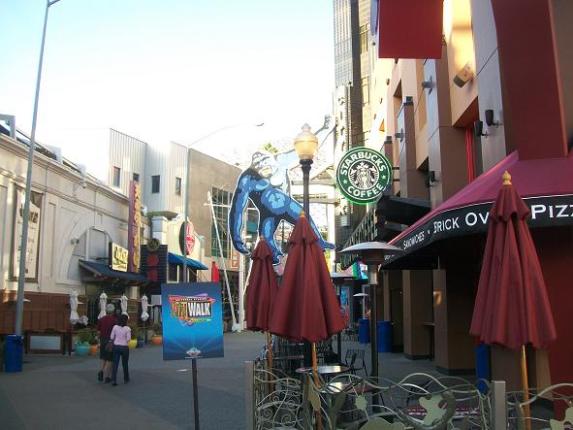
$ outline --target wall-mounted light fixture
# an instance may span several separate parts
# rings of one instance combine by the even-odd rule
[[[405,134],[402,129],[402,131],[398,132],[394,134],[394,137],[399,140],[403,140],[403,139],[405,135]]]
[[[439,171],[430,170],[428,173],[427,180],[427,186],[429,187],[435,184],[441,180],[441,172]]]
[[[463,68],[459,71],[457,73],[453,80],[454,84],[461,88],[462,87],[468,82],[472,80],[474,77],[474,73],[471,67],[470,63],[466,63]]]
[[[433,76],[429,76],[431,77],[427,80],[421,82],[421,85],[423,89],[428,89],[430,94],[435,86],[435,84],[433,80]]]
[[[494,110],[492,109],[486,109],[485,112],[485,121],[488,126],[496,126],[496,127],[500,125],[500,122],[494,119]]]
[[[483,136],[487,137],[488,135],[488,133],[487,132],[483,133],[483,122],[479,120],[475,121],[474,122],[474,135],[476,138],[480,138]]]

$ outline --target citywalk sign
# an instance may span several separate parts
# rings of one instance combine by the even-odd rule
[[[392,166],[390,162],[384,155],[377,151],[370,148],[362,147],[352,149],[344,154],[338,165],[336,176],[337,183],[341,192],[347,199],[356,204],[360,204],[364,205],[370,203],[375,202],[392,183]]]

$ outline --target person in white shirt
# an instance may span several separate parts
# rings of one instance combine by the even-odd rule
[[[113,327],[111,332],[110,339],[113,343],[113,359],[112,382],[113,387],[117,385],[117,373],[120,359],[121,357],[124,379],[124,383],[128,383],[130,381],[128,364],[129,358],[129,352],[128,343],[131,339],[131,328],[127,325],[128,315],[122,314],[119,318],[118,324]]]

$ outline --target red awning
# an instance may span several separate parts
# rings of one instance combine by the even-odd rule
[[[511,175],[514,186],[531,210],[531,217],[528,222],[533,227],[567,225],[573,224],[573,151],[568,157],[562,158],[527,160],[519,160],[517,150],[461,190],[405,230],[390,242],[404,250],[405,254],[388,258],[387,262],[396,260],[402,256],[442,239],[471,234],[485,232],[490,209],[500,187],[503,172],[507,170]]]
[[[442,45],[443,7],[443,0],[380,0],[378,8],[378,36],[379,58],[441,58]]]

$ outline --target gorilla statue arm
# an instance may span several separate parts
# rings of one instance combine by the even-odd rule
[[[244,254],[249,254],[249,251],[246,247],[242,239],[243,217],[248,204],[252,177],[248,174],[246,170],[240,177],[232,201],[229,217],[229,225],[233,244],[236,250]]]

